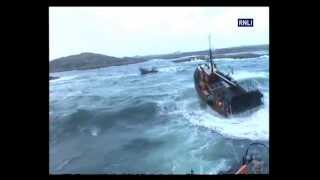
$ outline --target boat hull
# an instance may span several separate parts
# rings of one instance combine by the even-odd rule
[[[224,117],[228,117],[232,115],[239,114],[246,111],[253,109],[263,104],[261,99],[263,95],[258,90],[247,92],[242,87],[237,84],[234,86],[223,87],[218,90],[213,91],[208,89],[207,94],[201,87],[199,82],[203,81],[201,73],[204,73],[196,67],[194,74],[194,85],[197,93],[201,100],[205,102],[215,111]],[[223,73],[217,72],[222,78],[216,77],[216,80],[209,85],[214,85],[223,82]],[[225,76],[227,80],[228,77]]]

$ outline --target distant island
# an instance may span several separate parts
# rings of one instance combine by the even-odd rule
[[[235,58],[238,56],[234,56],[232,57],[232,53],[235,53],[244,54],[248,52],[256,51],[260,51],[269,50],[269,45],[252,45],[250,46],[245,46],[235,47],[216,49],[214,51],[214,56],[217,58],[223,58],[227,57],[227,56],[231,58]],[[204,50],[202,51],[182,52],[183,53],[177,52],[170,54],[156,55],[142,56],[138,56],[140,57],[154,59],[154,58],[165,59],[171,59],[183,57],[188,56],[207,56],[208,54],[208,50]]]
[[[83,70],[100,68],[112,66],[117,66],[121,65],[132,64],[146,61],[146,59],[138,58],[132,58],[128,57],[124,58],[119,58],[100,54],[90,53],[81,53],[81,54],[64,57],[56,59],[50,62],[49,67],[49,71],[52,72],[58,72],[76,70]]]
[[[213,55],[214,60],[215,59],[226,58],[240,59],[245,58],[254,58],[262,56],[264,54],[247,53],[238,53],[234,54],[217,54]],[[204,60],[208,60],[209,58],[209,56],[207,55],[198,55],[196,56],[191,56],[183,58],[177,60],[173,60],[173,62],[178,63],[184,62],[191,61],[195,58]]]
[[[83,70],[101,68],[112,66],[117,66],[131,64],[139,63],[156,58],[161,59],[172,59],[184,57],[189,56],[198,57],[206,60],[208,53],[208,49],[203,51],[183,52],[177,52],[169,54],[155,55],[142,56],[128,57],[121,58],[99,54],[93,53],[83,53],[60,58],[50,61],[49,66],[49,73],[58,72],[76,70]],[[261,56],[261,54],[247,53],[253,51],[261,51],[269,49],[269,45],[255,45],[251,46],[246,46],[226,48],[216,49],[214,52],[214,58],[245,58],[256,57]],[[186,61],[190,61],[190,57],[185,59],[175,60],[177,63]]]

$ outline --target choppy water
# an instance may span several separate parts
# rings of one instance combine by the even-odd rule
[[[269,140],[269,56],[265,55],[258,58],[243,59],[239,60],[231,59],[216,59],[217,66],[223,71],[228,71],[229,67],[233,67],[234,71],[233,77],[243,83],[255,84],[264,94],[264,105],[257,111],[245,117],[234,117],[230,119],[225,119],[200,103],[193,85],[193,75],[196,65],[204,61],[199,61],[176,63],[166,60],[157,59],[137,64],[111,67],[100,69],[55,73],[51,75],[62,77],[59,79],[50,81],[50,150],[49,154],[50,166],[50,173],[58,174],[63,173],[77,173],[94,174],[98,173],[115,174],[122,173],[183,174],[190,173],[191,168],[196,174],[214,174],[227,169],[240,160],[248,144],[257,141],[268,144]],[[138,67],[158,67],[159,73],[141,76]]]

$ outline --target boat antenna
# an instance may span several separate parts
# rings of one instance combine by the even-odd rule
[[[208,37],[209,41],[209,51],[210,59],[211,69],[211,73],[213,73],[213,67],[217,68],[216,67],[216,66],[214,62],[213,61],[212,53],[211,48],[211,34],[209,34],[209,39]]]

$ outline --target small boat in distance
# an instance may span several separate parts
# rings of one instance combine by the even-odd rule
[[[263,96],[261,92],[257,89],[248,91],[243,87],[236,81],[228,75],[226,75],[220,71],[218,69],[212,58],[211,45],[211,40],[209,35],[209,50],[210,64],[198,65],[194,73],[194,82],[195,88],[199,97],[209,105],[212,109],[225,117],[229,117],[230,115],[239,114],[246,111],[253,109],[263,104],[261,99]]]
[[[59,79],[58,78],[60,77],[49,76],[49,80]]]
[[[140,71],[142,75],[152,73],[156,73],[159,71],[155,69],[157,68],[152,67],[152,69],[143,68],[139,68]]]

